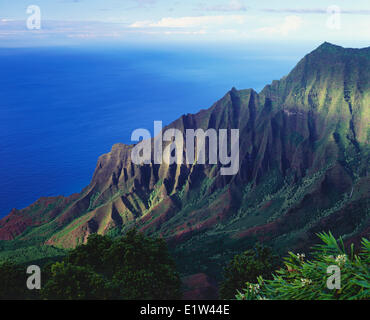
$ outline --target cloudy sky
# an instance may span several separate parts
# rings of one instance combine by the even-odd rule
[[[19,46],[76,43],[86,43],[90,41],[109,41],[146,43],[161,42],[202,42],[246,42],[251,41],[318,42],[327,41],[345,45],[359,46],[370,45],[370,5],[368,0],[312,0],[308,1],[300,0],[275,1],[253,0],[141,0],[0,0],[0,46]],[[28,30],[27,24],[35,11],[26,11],[30,5],[37,5],[41,13],[41,29]],[[31,24],[36,22],[32,19]]]

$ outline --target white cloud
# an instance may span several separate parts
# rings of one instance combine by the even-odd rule
[[[16,20],[11,19],[7,19],[3,18],[5,19],[0,19],[0,22],[3,23],[12,22]]]
[[[175,18],[171,17],[163,18],[158,21],[138,21],[133,23],[128,27],[135,28],[145,28],[149,27],[156,28],[182,28],[199,27],[220,26],[228,24],[243,24],[246,20],[246,16],[240,15],[221,15],[219,16],[207,16],[187,17],[183,17]]]
[[[297,31],[302,26],[303,20],[301,17],[296,16],[292,15],[294,16],[286,16],[284,19],[283,23],[275,26],[270,27],[266,27],[260,28],[256,30],[257,32],[266,34],[271,35],[281,35],[285,36],[291,33],[292,32]]]
[[[169,35],[176,34],[193,35],[203,35],[207,33],[205,30],[200,30],[198,31],[166,31],[163,33]]]

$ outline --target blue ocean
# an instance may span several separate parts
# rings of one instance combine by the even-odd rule
[[[74,47],[56,48],[0,48],[0,217],[7,215],[12,208],[20,209],[29,205],[42,196],[67,195],[78,192],[89,183],[100,155],[109,151],[114,143],[130,143],[131,132],[139,127],[153,131],[153,120],[162,120],[164,125],[169,123],[185,113],[193,113],[210,106],[234,86],[238,89],[251,88],[260,91],[266,84],[287,74],[308,49],[297,50],[287,55],[262,48],[251,50],[207,48],[160,48]]]

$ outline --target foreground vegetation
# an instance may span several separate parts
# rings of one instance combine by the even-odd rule
[[[257,243],[255,247],[235,256],[224,269],[224,279],[220,286],[220,299],[234,299],[236,290],[242,290],[246,282],[255,282],[259,275],[267,279],[272,277],[271,273],[279,267],[280,258],[274,254],[271,248],[263,246]]]
[[[169,254],[164,239],[153,239],[145,236],[134,229],[122,237],[114,240],[105,236],[91,235],[85,245],[78,246],[73,250],[61,261],[45,265],[42,270],[42,290],[27,290],[26,285],[27,274],[24,267],[5,261],[0,266],[0,299],[71,299],[75,300],[84,299],[174,299],[181,298],[181,282],[174,263]]]
[[[171,258],[164,240],[147,237],[135,230],[131,230],[124,236],[116,239],[95,234],[90,236],[86,244],[78,246],[57,262],[51,261],[42,267],[42,283],[41,290],[27,290],[26,285],[27,278],[26,267],[7,260],[0,263],[0,299],[69,299],[73,300],[90,299],[125,299],[129,300],[154,299],[181,299],[181,281],[174,262]],[[220,299],[253,300],[325,300],[338,299],[342,300],[363,299],[370,299],[370,241],[363,238],[361,250],[355,253],[353,244],[347,251],[342,240],[336,240],[331,233],[318,234],[323,243],[315,246],[308,260],[304,254],[290,253],[283,261],[269,248],[258,244],[233,258],[224,269],[224,279],[220,286]],[[339,271],[339,277],[333,278],[335,270]]]
[[[271,279],[266,279],[260,275],[255,283],[247,282],[244,289],[235,296],[239,300],[264,300],[266,299],[279,300],[349,300],[370,299],[370,241],[363,238],[361,252],[355,255],[353,244],[348,253],[343,243],[342,239],[336,240],[331,233],[323,233],[318,235],[323,243],[314,247],[311,260],[306,260],[304,255],[291,253],[285,260],[285,267],[280,269],[273,274]],[[330,266],[338,266],[340,270],[340,284],[337,288],[329,289],[328,285],[331,275],[328,271]]]

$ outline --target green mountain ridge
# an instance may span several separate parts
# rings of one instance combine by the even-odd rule
[[[283,252],[287,250],[304,250],[316,241],[315,233],[330,230],[336,236],[343,236],[345,240],[357,243],[362,236],[368,236],[370,231],[369,202],[370,186],[368,172],[369,165],[370,117],[370,47],[362,49],[346,49],[326,42],[302,59],[286,77],[267,85],[259,94],[252,89],[238,90],[234,88],[210,108],[197,113],[184,115],[165,128],[190,129],[240,129],[240,169],[236,176],[221,176],[220,165],[172,165],[160,164],[134,165],[131,160],[132,146],[118,144],[113,146],[111,152],[100,157],[91,182],[81,193],[66,197],[42,198],[27,208],[13,211],[0,221],[1,257],[17,257],[31,247],[38,252],[45,250],[44,256],[57,256],[62,248],[71,248],[86,241],[88,236],[93,233],[120,235],[134,226],[149,235],[161,236],[167,240],[183,274],[206,273],[217,278],[224,263],[233,255],[249,247],[258,240],[268,244]]]

